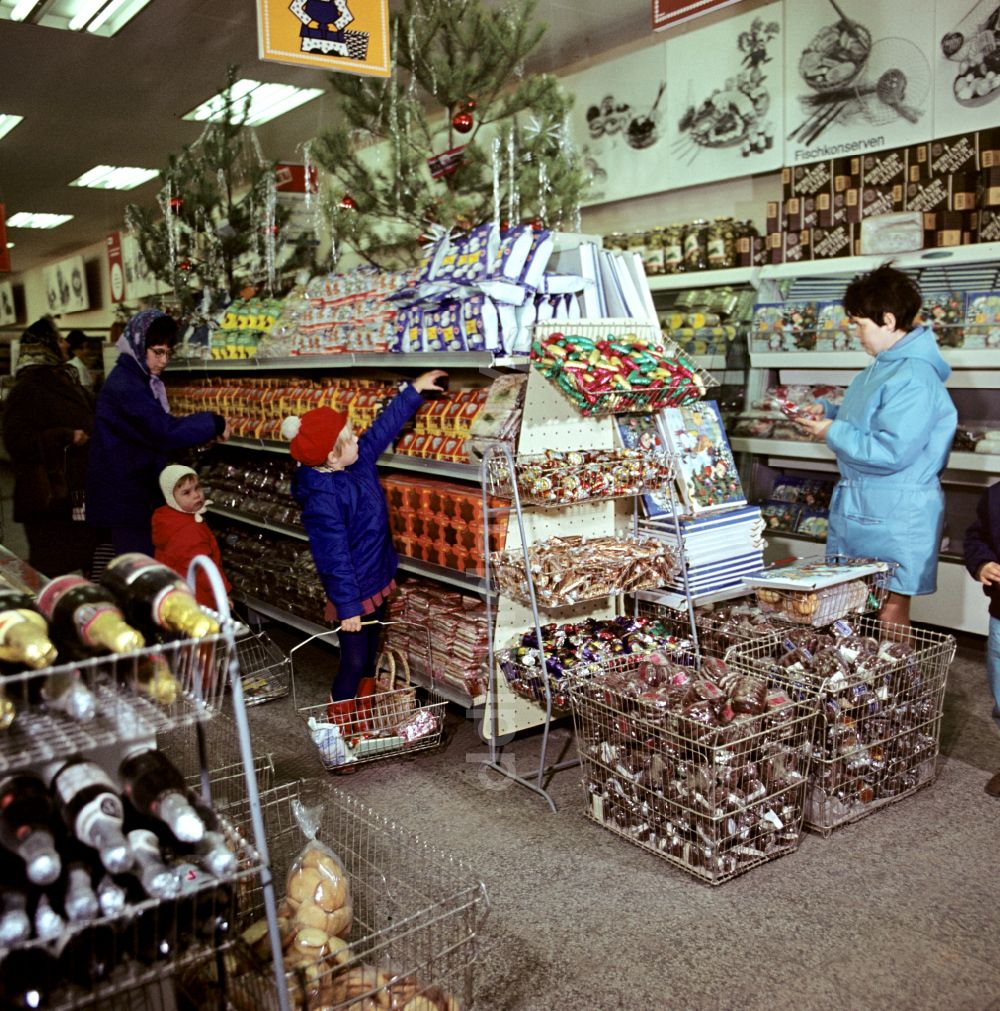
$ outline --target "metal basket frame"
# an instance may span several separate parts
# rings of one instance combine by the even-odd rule
[[[236,647],[246,706],[252,706],[288,696],[290,689],[290,675],[292,663],[290,657],[284,653],[267,633],[260,629],[249,628],[237,635]]]
[[[757,866],[795,850],[799,844],[815,706],[787,698],[763,714],[712,729],[677,711],[654,717],[636,700],[586,678],[570,681],[569,692],[587,799],[586,816],[614,833],[712,885],[718,885]],[[609,673],[631,673],[647,655],[631,654],[602,665]],[[693,668],[696,658],[687,654]]]
[[[671,387],[650,388],[644,387],[593,394],[574,388],[573,395],[554,378],[545,378],[558,388],[582,415],[592,417],[629,413],[654,413],[664,408],[680,406],[702,399],[712,387],[719,385],[719,381],[699,366],[670,338],[661,331],[659,324],[637,319],[610,318],[602,319],[549,322],[534,325],[533,335],[536,340],[554,333],[565,332],[595,340],[613,339],[631,335],[644,336],[663,357],[679,360],[697,377],[701,385],[701,392],[696,392],[696,386],[679,388]],[[532,364],[540,373],[545,374],[532,353]]]
[[[367,709],[358,709],[352,717],[337,719],[343,733],[340,739],[315,740],[307,727],[311,718],[322,724],[330,722],[326,702],[302,706],[298,704],[294,671],[294,653],[315,639],[337,634],[340,626],[309,637],[293,647],[289,654],[291,662],[290,676],[293,704],[322,763],[329,771],[379,760],[410,755],[437,747],[442,743],[447,701],[433,689],[415,685],[366,697],[371,700]],[[372,732],[372,711],[377,704],[384,711],[407,709],[413,713],[413,718],[431,729],[409,740],[406,735],[391,734],[386,728]],[[427,656],[433,671],[433,649],[430,628],[425,626]],[[379,622],[385,627],[404,624],[416,627],[416,623],[397,620]]]
[[[815,697],[819,708],[812,748],[812,766],[804,826],[827,837],[837,827],[857,821],[930,785],[934,781],[948,669],[956,651],[955,638],[949,634],[885,623],[864,615],[854,623],[855,634],[889,642],[904,642],[914,649],[911,658],[892,659],[836,680],[778,667],[776,657],[784,652],[784,634],[779,632],[730,648],[725,659],[732,669],[775,678],[799,697]]]
[[[324,784],[300,782],[282,785],[261,795],[261,809],[271,856],[271,866],[279,893],[283,893],[288,870],[307,841],[294,814],[294,802],[322,806],[318,841],[330,847],[340,860],[349,879],[354,923],[348,937],[351,958],[342,965],[319,964],[319,973],[332,977],[364,965],[386,969],[389,978],[414,977],[422,993],[437,987],[452,995],[465,1011],[473,1006],[473,974],[490,905],[484,884],[460,859],[439,850],[367,807],[364,803]],[[268,1011],[275,1007],[270,967],[252,966],[239,979],[230,1006]],[[384,985],[331,1006],[329,1010],[359,1007],[366,996],[387,1003]],[[250,901],[243,925],[263,915],[263,905]],[[287,972],[290,992],[296,990],[296,971]],[[233,812],[234,821],[240,825],[250,812]]]

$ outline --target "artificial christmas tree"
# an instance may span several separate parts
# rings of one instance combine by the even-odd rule
[[[569,140],[566,118],[571,102],[553,75],[523,76],[523,63],[544,35],[544,27],[532,24],[535,0],[527,0],[518,8],[485,10],[479,0],[406,0],[402,11],[392,17],[393,73],[385,80],[331,74],[331,85],[341,98],[342,120],[309,144],[310,158],[330,175],[321,207],[330,228],[334,260],[345,245],[366,261],[385,267],[409,266],[419,254],[418,241],[489,220],[513,224],[527,219],[550,228],[577,229],[579,201],[587,183],[579,156]]]

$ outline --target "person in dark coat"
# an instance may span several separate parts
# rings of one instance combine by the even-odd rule
[[[28,563],[45,576],[52,577],[80,570],[89,575],[95,540],[94,532],[86,523],[74,518],[74,507],[82,504],[87,466],[88,444],[93,424],[93,399],[83,390],[72,369],[66,365],[64,343],[53,321],[43,317],[32,324],[21,339],[15,382],[5,406],[3,417],[3,439],[12,463],[14,478],[14,520],[23,524],[29,548]]]
[[[176,341],[177,323],[158,309],[144,309],[130,319],[116,345],[121,353],[98,395],[86,488],[86,517],[91,523],[108,529],[115,553],[140,552],[153,556],[154,549],[151,531],[152,513],[163,503],[158,478],[174,453],[218,439],[226,440],[231,432],[225,418],[212,412],[199,412],[180,418],[171,417],[162,375]]]
[[[996,725],[1000,730],[1000,483],[995,483],[983,493],[977,505],[976,518],[966,531],[964,541],[964,560],[970,575],[982,584],[984,593],[989,599],[989,624],[986,661],[987,677],[994,701],[992,713]],[[996,772],[986,784],[986,793],[1000,798],[1000,772]]]

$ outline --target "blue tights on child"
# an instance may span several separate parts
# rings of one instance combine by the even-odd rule
[[[383,628],[380,623],[384,620],[388,601],[383,601],[372,614],[362,616],[363,627],[357,632],[338,632],[340,654],[339,666],[331,688],[331,697],[334,702],[355,698],[361,678],[374,676],[380,638]]]

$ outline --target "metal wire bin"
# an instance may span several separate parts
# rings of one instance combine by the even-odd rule
[[[587,798],[586,815],[616,834],[714,886],[797,849],[800,837],[809,753],[816,713],[813,705],[793,700],[765,675],[728,681],[722,664],[715,660],[714,681],[693,666],[667,665],[633,654],[608,663],[602,676],[571,681],[569,691]],[[720,723],[712,713],[722,714],[729,704],[728,722]]]
[[[839,555],[828,555],[824,557],[799,559],[790,566],[776,566],[757,576],[747,577],[745,581],[753,587],[761,610],[784,622],[817,626],[824,626],[847,615],[879,610],[884,601],[896,564],[875,559],[855,558]],[[790,582],[799,586],[783,585],[785,574],[794,571],[795,575]],[[842,578],[837,579],[837,569],[842,570]],[[858,574],[852,577],[849,573],[853,568]]]
[[[729,667],[757,676],[767,676],[785,684],[794,697],[818,697],[819,713],[812,745],[812,764],[803,824],[809,829],[828,836],[835,828],[864,817],[934,782],[947,673],[957,647],[953,636],[932,631],[887,624],[865,617],[853,623],[853,635],[834,640],[805,629],[791,640],[787,631],[733,647],[727,655]]]
[[[248,628],[236,637],[236,647],[246,704],[251,706],[287,696],[289,692],[291,665],[291,660],[264,631],[255,632]]]
[[[317,963],[290,969],[287,975],[293,1007],[305,1009],[420,1008],[426,1011],[466,1011],[473,1006],[474,971],[488,909],[485,886],[458,858],[442,853],[345,793],[317,784],[294,783],[281,786],[261,795],[261,806],[277,891],[281,894],[289,869],[306,841],[293,814],[293,801],[323,805],[318,839],[337,854],[347,874],[353,906],[353,926],[345,938],[349,947]],[[244,964],[228,993],[229,1006],[237,1011],[269,1011],[276,1006],[271,968],[254,962],[251,951],[243,951]],[[261,915],[261,907],[251,904],[249,922]]]
[[[398,687],[355,700],[355,706],[348,711],[334,712],[327,702],[316,705],[298,706],[293,672],[291,680],[294,704],[324,767],[331,770],[387,758],[398,757],[438,747],[442,740],[447,701],[431,689],[410,684],[408,662],[402,656],[399,669],[405,676],[390,675],[390,682]],[[386,662],[395,663],[399,651],[383,649],[379,662],[380,672]],[[433,671],[433,654],[429,629],[423,628],[427,655]],[[292,649],[293,658],[296,650],[311,640],[307,640]]]

